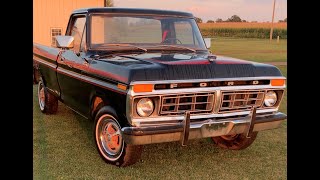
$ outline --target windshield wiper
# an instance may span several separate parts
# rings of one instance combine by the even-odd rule
[[[196,50],[194,49],[182,46],[170,45],[159,45],[157,46],[163,47],[167,47],[178,48],[191,51],[194,52],[196,52]]]
[[[100,54],[96,54],[92,55],[89,57],[95,60],[100,60],[98,59],[106,57],[111,58],[115,56],[112,54],[106,54],[98,55]]]
[[[129,44],[105,44],[105,46],[110,46],[125,47],[132,47],[137,49],[142,50],[145,52],[147,52],[147,49],[137,46]]]
[[[102,58],[113,58],[117,56],[122,57],[122,55],[120,55],[125,53],[118,53],[120,52],[116,53],[102,54],[94,54],[89,57],[95,60],[100,60]],[[136,52],[133,54],[139,55],[137,54],[142,54],[146,51],[142,52]]]

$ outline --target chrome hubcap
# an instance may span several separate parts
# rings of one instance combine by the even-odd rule
[[[107,117],[110,115],[105,115],[100,118],[98,122],[97,127],[96,137],[98,141],[100,150],[104,153],[106,154],[106,158],[111,160],[115,160],[119,158],[123,149],[123,141],[121,133],[121,129],[118,123],[110,117],[111,118]]]

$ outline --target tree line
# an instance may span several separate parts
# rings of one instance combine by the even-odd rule
[[[216,21],[210,19],[205,23],[214,23],[229,22],[248,22],[247,20],[241,19],[238,15],[234,15],[229,18],[225,20],[220,19],[222,18],[217,18]],[[201,18],[197,17],[195,17],[196,22],[199,23],[203,23],[203,20]],[[287,18],[283,19],[285,20],[280,20],[277,22],[287,22]],[[256,21],[251,21],[254,22],[258,22]]]

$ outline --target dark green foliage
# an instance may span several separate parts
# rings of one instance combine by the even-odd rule
[[[195,21],[198,23],[202,23],[203,21],[201,18],[197,17],[195,17]]]
[[[242,22],[241,18],[237,15],[233,15],[233,16],[227,19],[226,22]]]

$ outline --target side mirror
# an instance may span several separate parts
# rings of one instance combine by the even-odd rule
[[[207,49],[210,49],[211,45],[211,38],[204,38],[204,39]]]
[[[74,37],[72,36],[55,36],[56,43],[56,47],[61,48],[73,48],[74,46]]]

